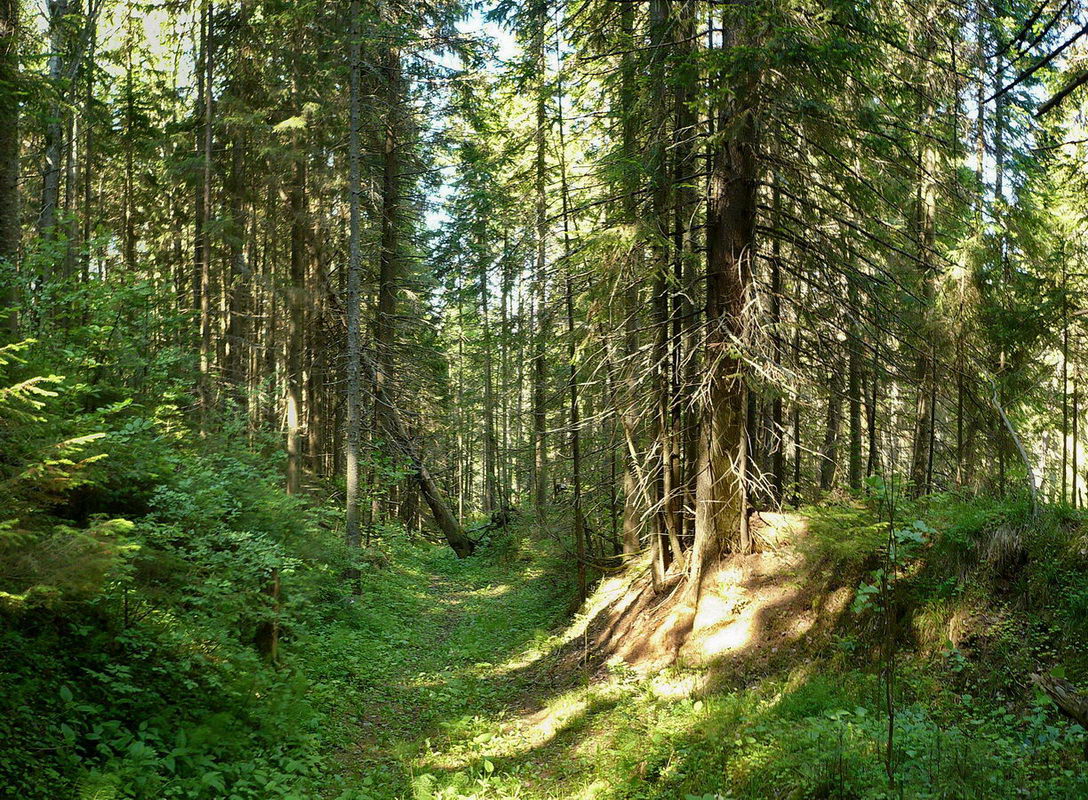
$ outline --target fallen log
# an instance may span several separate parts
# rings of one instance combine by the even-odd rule
[[[421,455],[406,427],[398,409],[385,389],[378,384],[378,392],[374,400],[384,407],[386,419],[390,428],[387,432],[392,440],[392,444],[405,456],[411,466],[413,475],[438,527],[458,557],[463,558],[471,555],[475,548],[475,543],[466,534],[446,503],[441,491],[423,462]],[[372,378],[374,372],[374,366],[368,357],[364,355],[363,364]]]
[[[1075,686],[1068,681],[1051,675],[1033,674],[1030,679],[1034,684],[1053,700],[1058,707],[1068,716],[1083,727],[1088,730],[1088,696],[1078,691]]]

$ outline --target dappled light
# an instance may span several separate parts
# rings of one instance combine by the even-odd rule
[[[1088,796],[1088,24],[1088,0],[458,0],[299,2],[264,0],[0,0],[0,800],[1070,800]]]

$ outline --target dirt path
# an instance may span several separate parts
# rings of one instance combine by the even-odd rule
[[[420,796],[417,781],[421,764],[432,760],[450,741],[462,739],[466,731],[483,719],[503,719],[521,705],[532,677],[521,663],[534,644],[561,620],[567,587],[552,579],[534,558],[505,563],[484,559],[454,560],[438,549],[396,558],[360,599],[367,607],[357,621],[367,627],[344,631],[352,649],[342,651],[354,674],[341,703],[346,739],[339,755],[348,783],[366,792],[361,797],[390,800]]]

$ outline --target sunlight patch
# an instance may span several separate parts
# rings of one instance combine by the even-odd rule
[[[662,674],[653,679],[651,683],[651,690],[656,697],[663,699],[674,700],[685,699],[700,691],[706,685],[707,679],[706,673],[687,673],[679,676],[674,675],[670,676]]]
[[[716,656],[740,649],[749,643],[753,637],[754,621],[753,617],[749,615],[728,625],[716,632],[707,636],[703,641],[701,649],[704,656]]]
[[[544,709],[528,718],[528,728],[527,732],[530,749],[536,749],[547,744],[572,721],[585,712],[587,704],[583,698],[567,697],[560,698]]]

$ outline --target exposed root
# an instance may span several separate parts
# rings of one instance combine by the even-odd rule
[[[597,610],[589,625],[588,639],[598,661],[623,661],[642,672],[652,672],[678,662],[690,665],[705,665],[726,660],[763,658],[794,647],[820,632],[828,632],[849,602],[849,590],[840,590],[825,596],[797,581],[800,558],[793,545],[806,531],[804,519],[794,515],[765,512],[754,519],[752,529],[758,545],[755,553],[727,555],[706,568],[697,592],[683,579],[670,582],[663,591],[655,592],[649,563],[641,563],[624,577],[609,579],[612,600]],[[626,585],[618,587],[613,582],[626,581]]]

